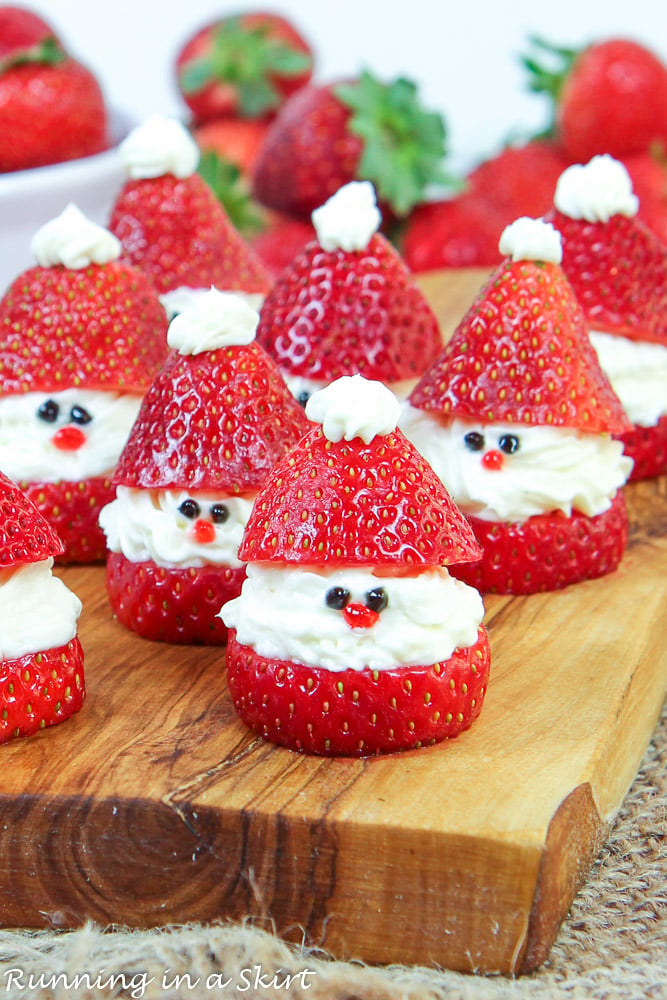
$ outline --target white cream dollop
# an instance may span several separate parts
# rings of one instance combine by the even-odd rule
[[[34,563],[0,570],[0,619],[2,626],[0,633],[0,659],[14,659],[29,654],[56,648],[69,642],[77,634],[77,621],[82,609],[82,604],[78,597],[67,588],[63,582],[52,574],[53,558]]]
[[[175,316],[170,322],[167,337],[169,346],[182,355],[193,355],[230,346],[247,345],[254,340],[260,315],[241,297],[232,293],[221,292],[212,287],[208,292],[192,300],[190,306]]]
[[[517,219],[503,230],[499,242],[499,249],[501,254],[511,257],[513,261],[527,260],[542,261],[559,264],[562,259],[562,246],[560,233],[550,224],[541,219],[536,219],[524,216]]]
[[[311,218],[316,231],[318,241],[323,249],[328,252],[340,249],[347,251],[359,251],[366,248],[372,236],[378,229],[381,223],[381,214],[377,206],[373,185],[368,181],[353,181],[343,186],[321,206],[312,212]]]
[[[0,397],[0,468],[15,481],[37,482],[78,481],[110,473],[115,467],[141,405],[141,395],[71,388],[57,392],[31,392]],[[77,450],[62,450],[53,441],[60,428],[73,424],[81,429],[86,441]],[[47,400],[57,404],[58,413],[54,420],[46,421],[38,416],[38,411]],[[83,408],[91,418],[88,423],[77,423],[72,420],[71,412],[73,407]]]
[[[357,373],[353,376],[342,376],[311,396],[306,405],[306,416],[311,420],[322,425],[324,436],[333,443],[360,437],[368,445],[375,436],[385,435],[396,429],[400,413],[400,404],[392,392],[381,382],[366,379]]]
[[[606,222],[614,215],[634,216],[638,213],[639,201],[633,191],[631,178],[625,166],[607,153],[593,157],[586,165],[575,164],[567,168],[558,179],[553,204],[561,213],[573,219],[583,219],[589,222]]]
[[[60,215],[46,223],[35,233],[31,242],[31,253],[41,267],[51,267],[62,265],[69,269],[78,270],[88,267],[91,263],[103,264],[116,260],[121,254],[121,243],[111,232],[88,219],[75,204],[69,203]]]
[[[447,421],[435,414],[406,405],[403,410],[400,427],[430,464],[454,500],[465,513],[490,521],[507,522],[522,522],[533,516],[559,510],[569,517],[575,510],[592,517],[607,510],[616,492],[626,481],[632,468],[632,460],[623,454],[623,445],[606,434],[585,434],[574,429],[510,424],[487,425],[459,420]],[[491,450],[501,451],[502,469],[487,469],[482,462],[484,454]],[[518,437],[518,449],[512,454],[505,454],[500,448],[500,440],[505,434]],[[471,450],[465,443],[465,436],[472,431],[484,437],[484,446],[478,450]]]
[[[255,496],[226,496],[209,492],[189,492],[185,490],[153,490],[118,486],[115,500],[101,509],[99,520],[100,525],[105,534],[109,551],[122,553],[131,562],[151,561],[164,568],[197,567],[208,565],[241,566],[238,556],[238,551]],[[210,511],[213,504],[223,504],[227,512],[227,519],[222,523],[212,523],[216,533],[210,542],[198,542],[193,531],[195,520],[187,517],[179,510],[182,502],[193,498],[201,508],[201,519],[211,520]]]
[[[238,641],[262,655],[335,671],[370,668],[379,670],[402,666],[425,666],[447,660],[457,648],[465,648],[474,644],[484,613],[482,598],[477,590],[451,577],[445,567],[433,568],[411,577],[377,576],[370,569],[344,568],[331,571],[280,567],[259,563],[249,564],[241,595],[225,605],[219,614],[228,628],[236,628]],[[342,613],[327,606],[325,595],[331,587],[342,587],[350,591],[352,601],[362,602],[370,589],[383,587],[389,601],[375,624],[368,628],[349,628]]]
[[[661,417],[667,414],[667,347],[656,343],[636,341],[620,336],[596,331],[589,335],[601,366],[620,400],[627,415],[633,424],[645,427],[655,426]]]
[[[120,144],[118,149],[121,162],[130,179],[146,179],[171,174],[180,179],[186,178],[195,172],[199,163],[200,153],[197,144],[183,124],[176,119],[156,115],[152,115],[132,130]]]
[[[211,288],[194,288],[186,286],[181,286],[173,290],[160,294],[160,301],[170,321],[178,314],[188,311],[197,304],[199,300],[209,294]],[[259,313],[265,299],[263,293],[252,293],[226,288],[218,290],[225,293],[233,294],[242,299],[254,310]]]

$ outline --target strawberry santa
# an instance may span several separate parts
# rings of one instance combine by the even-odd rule
[[[249,564],[241,594],[220,611],[230,630],[226,661],[229,688],[237,712],[248,725],[269,740],[293,750],[316,754],[361,756],[416,748],[453,737],[470,726],[481,710],[488,679],[489,647],[482,621],[484,610],[479,592],[449,575],[448,566],[480,556],[469,526],[428,465],[396,427],[400,406],[386,386],[357,375],[341,377],[309,398],[305,413],[316,426],[279,462],[256,499],[239,554]]]
[[[108,231],[87,219],[75,205],[70,205],[59,215],[35,233],[31,249],[38,263],[15,279],[0,302],[0,468],[17,481],[55,528],[64,545],[63,562],[102,561],[106,553],[104,538],[97,524],[99,509],[113,497],[110,476],[138,411],[142,397],[167,354],[167,317],[154,289],[144,275],[119,260],[120,244]]]
[[[437,319],[401,257],[378,230],[381,220],[372,183],[357,180],[344,186],[312,215],[317,236],[300,251],[275,282],[260,311],[257,341],[274,357],[295,396],[304,404],[310,395],[338,377],[357,373],[389,385],[397,395],[405,395],[438,354],[442,345]]]
[[[241,297],[211,289],[170,322],[168,340],[173,352],[147,393],[115,472],[116,499],[102,510],[100,518],[110,552],[107,562],[107,588],[112,608],[120,622],[145,638],[176,643],[221,644],[226,640],[226,630],[216,614],[224,603],[238,594],[246,571],[237,551],[256,494],[272,467],[307,429],[307,418],[285,385],[275,365],[254,341],[258,315]]]
[[[78,598],[52,572],[54,558],[62,552],[63,547],[54,530],[24,493],[5,474],[0,473],[0,618],[3,627],[0,639],[0,744],[20,736],[28,736],[67,719],[80,709],[85,695],[83,652],[77,633],[77,623],[82,607]]]
[[[271,279],[264,266],[235,228],[212,190],[197,172],[200,154],[198,146],[186,128],[176,119],[152,116],[130,132],[119,146],[119,154],[128,179],[119,193],[111,210],[109,228],[121,241],[124,259],[143,271],[155,285],[170,316],[188,308],[191,299],[212,287],[249,296],[250,304],[257,308],[271,285]]]
[[[589,333],[601,364],[634,427],[621,437],[626,453],[635,460],[631,480],[646,478],[667,473],[667,247],[637,216],[639,205],[626,167],[608,155],[599,155],[585,165],[572,165],[560,176],[556,188],[553,211],[548,217],[561,234],[563,250],[562,267],[583,309]]]
[[[559,232],[541,220],[521,218],[503,231],[499,249],[508,257],[484,287],[437,360],[412,391],[401,417],[401,428],[425,456],[470,521],[484,552],[480,562],[454,568],[457,575],[483,590],[516,594],[555,589],[614,570],[620,561],[627,538],[627,517],[621,489],[633,464],[612,435],[629,429],[621,406],[599,365],[586,333],[583,315],[559,266],[561,248]]]

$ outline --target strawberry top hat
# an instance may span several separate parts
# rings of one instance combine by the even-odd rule
[[[173,352],[148,392],[115,471],[116,499],[103,510],[100,519],[108,542],[107,583],[110,599],[119,620],[146,638],[175,642],[221,643],[227,637],[221,621],[215,617],[221,605],[239,592],[245,571],[237,551],[255,495],[274,465],[305,431],[309,421],[289,392],[274,363],[254,341],[258,315],[241,297],[211,289],[190,309],[171,320],[168,338]]]
[[[31,247],[38,264],[15,279],[0,302],[0,466],[25,489],[46,517],[52,520],[65,547],[64,560],[79,562],[94,561],[105,557],[104,541],[96,522],[100,506],[110,498],[110,476],[139,407],[141,398],[167,354],[167,317],[154,289],[144,275],[119,260],[120,244],[108,231],[90,221],[71,204],[36,233]]]
[[[600,155],[585,165],[572,165],[559,177],[554,200],[555,208],[549,217],[561,234],[563,250],[562,267],[584,311],[587,326],[600,362],[634,427],[622,438],[626,451],[634,460],[632,480],[667,473],[667,247],[637,216],[639,202],[632,189],[632,181],[624,165],[607,155]]]
[[[440,351],[442,343],[437,319],[403,260],[378,229],[381,221],[372,183],[364,181],[347,184],[311,215],[318,237],[306,245],[276,281],[262,306],[257,336],[260,344],[275,358],[294,394],[304,402],[310,394],[340,376],[358,374],[390,385],[399,395],[404,394]]]
[[[186,128],[175,119],[152,116],[132,131],[120,145],[119,150],[128,178],[112,208],[109,227],[122,243],[124,259],[145,272],[164,299],[165,308],[172,314],[180,311],[179,299],[185,290],[217,288],[221,290],[264,296],[271,284],[271,278],[261,262],[236,230],[212,190],[197,172],[200,150]]]
[[[400,408],[395,396],[383,385],[358,375],[342,377],[310,397],[305,413],[316,425],[277,465],[256,499],[238,555],[249,564],[241,595],[220,612],[230,630],[226,674],[236,709],[247,724],[274,742],[311,753],[361,755],[412,748],[453,736],[469,726],[481,708],[488,670],[488,644],[481,623],[484,609],[478,592],[451,578],[447,566],[479,557],[479,550],[469,526],[429,466],[396,427]]]
[[[77,634],[77,621],[81,611],[81,601],[51,572],[54,558],[62,553],[63,547],[54,530],[24,493],[5,474],[0,473],[0,615],[3,625],[0,646],[0,744],[18,736],[28,736],[43,728],[63,721],[79,710],[84,698],[83,652]]]
[[[501,235],[500,250],[509,256],[484,287],[436,361],[414,389],[402,414],[401,427],[433,466],[462,510],[468,515],[485,552],[482,562],[485,572],[462,570],[463,578],[474,580],[479,589],[518,593],[560,587],[581,578],[607,572],[617,564],[624,547],[627,528],[623,499],[618,491],[627,478],[632,464],[610,435],[624,432],[629,425],[619,402],[598,363],[586,332],[582,312],[559,265],[561,250],[559,234],[550,224],[526,218],[517,220]],[[575,539],[600,557],[597,563],[587,558],[555,559],[551,547],[555,532],[575,550]],[[532,556],[528,566],[515,556],[520,547]],[[589,537],[594,530],[608,539],[601,547]]]

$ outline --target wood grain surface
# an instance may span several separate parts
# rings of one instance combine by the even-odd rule
[[[143,927],[193,920],[252,917],[275,927],[282,936],[319,944],[338,957],[372,962],[433,963],[461,970],[525,972],[542,963],[636,771],[661,709],[667,687],[667,480],[627,486],[632,531],[627,552],[617,573],[552,594],[485,599],[493,669],[484,710],[474,728],[450,743],[383,759],[327,760],[305,757],[265,744],[236,720],[226,689],[223,649],[169,646],[140,639],[115,622],[107,603],[103,567],[64,568],[58,572],[85,603],[79,631],[85,652],[88,698],[80,715],[62,725],[0,748],[0,923],[5,926],[73,927],[87,919]],[[462,316],[484,275],[430,275],[423,283],[448,329]]]

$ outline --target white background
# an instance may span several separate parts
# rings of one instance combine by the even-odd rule
[[[367,67],[386,80],[402,74],[419,83],[424,103],[442,112],[448,125],[450,164],[457,168],[488,156],[509,135],[534,131],[546,122],[545,101],[527,92],[518,58],[530,33],[540,34],[559,44],[580,46],[593,39],[623,35],[648,45],[667,62],[667,4],[662,0],[508,0],[448,2],[444,0],[340,0],[278,0],[274,3],[210,0],[22,0],[52,23],[72,51],[98,74],[110,104],[130,113],[137,120],[155,111],[188,117],[174,85],[173,66],[176,53],[189,34],[212,18],[248,9],[270,9],[290,17],[312,44],[316,53],[316,78],[322,83]]]

